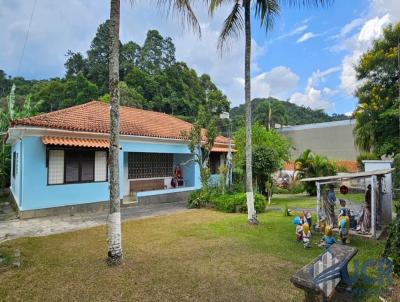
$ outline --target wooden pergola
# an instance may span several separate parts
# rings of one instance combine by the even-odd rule
[[[385,198],[385,194],[388,192],[382,192],[382,179],[385,175],[390,174],[396,169],[392,168],[386,169],[352,173],[345,173],[338,175],[309,178],[305,178],[300,181],[304,182],[308,182],[312,181],[316,183],[317,191],[317,222],[320,223],[321,203],[321,186],[327,184],[339,183],[344,181],[348,181],[356,179],[366,179],[370,178],[371,186],[371,234],[373,238],[377,238],[377,204],[379,204],[382,212],[380,219],[381,219],[380,224],[387,224],[391,222],[392,218],[392,204],[391,193],[389,199]]]

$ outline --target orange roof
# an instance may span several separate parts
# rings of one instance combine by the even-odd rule
[[[295,169],[295,163],[292,161],[288,161],[290,162],[285,162],[284,165],[283,170],[292,171],[296,170]]]
[[[109,140],[99,139],[75,138],[76,137],[61,137],[47,136],[43,136],[41,139],[43,143],[43,144],[48,145],[69,146],[77,147],[98,148],[109,148]]]
[[[18,125],[75,131],[102,133],[109,133],[110,123],[110,106],[111,105],[93,100],[87,103],[56,111],[18,120],[12,122],[12,126]],[[160,138],[179,139],[186,140],[183,132],[188,131],[192,128],[192,124],[164,113],[149,111],[135,108],[120,106],[120,134],[125,135],[142,136]],[[216,138],[216,143],[228,144],[229,140],[221,135]]]
[[[358,172],[359,170],[356,161],[351,161],[341,160],[336,162],[337,167],[342,167],[346,168],[347,172],[351,173]]]
[[[229,147],[227,146],[214,145],[212,149],[211,150],[212,152],[216,152],[227,153],[229,152]],[[232,148],[231,147],[231,152],[237,152],[237,150],[236,150]]]

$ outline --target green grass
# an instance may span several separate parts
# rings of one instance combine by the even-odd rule
[[[0,245],[0,250],[10,253],[18,247],[22,252],[22,268],[9,270],[0,274],[0,300],[27,300],[50,301],[78,300],[83,301],[94,300],[109,301],[113,300],[140,301],[170,300],[177,301],[288,301],[300,301],[304,294],[289,282],[289,277],[323,251],[314,244],[320,240],[320,234],[313,234],[313,248],[306,250],[295,239],[295,230],[291,217],[283,217],[281,212],[270,212],[259,215],[261,224],[255,227],[247,224],[245,214],[227,214],[205,209],[136,221],[125,222],[122,229],[123,233],[124,263],[118,267],[109,267],[105,264],[106,248],[106,228],[102,227],[45,237],[19,239]],[[370,259],[377,259],[382,251],[384,242],[352,238],[351,245],[360,249],[355,259],[360,262]],[[375,291],[380,287],[369,287],[359,281],[358,286],[365,289],[361,296],[357,297],[356,301],[379,301]],[[300,207],[314,199],[304,196],[293,196],[293,200],[286,196],[276,201],[288,203],[293,207]],[[376,267],[368,272],[372,276],[376,275]],[[349,269],[353,272],[354,266],[350,265]]]
[[[316,196],[310,196],[304,193],[301,194],[274,194],[272,198],[271,207],[280,207],[284,209],[286,204],[290,208],[309,208],[316,209]],[[359,204],[364,202],[364,194],[360,193],[354,194],[345,194],[347,195],[338,194],[336,195],[337,199],[337,203],[336,207],[339,208],[339,199],[342,198],[348,200],[352,203]]]
[[[9,197],[8,195],[2,195],[4,196],[0,196],[0,204],[8,201]]]

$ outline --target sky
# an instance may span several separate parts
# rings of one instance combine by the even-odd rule
[[[282,7],[281,14],[275,21],[273,30],[267,33],[260,26],[256,19],[252,19],[252,60],[251,64],[252,98],[271,96],[313,109],[321,109],[330,114],[336,113],[351,114],[357,103],[354,93],[358,83],[355,77],[354,67],[360,57],[371,45],[372,41],[381,37],[384,26],[400,21],[400,7],[399,0],[337,0],[327,8],[314,8]],[[0,67],[10,76],[23,76],[29,79],[44,79],[63,76],[65,72],[64,64],[67,51],[84,52],[88,49],[99,25],[109,17],[109,0],[70,0],[66,1],[56,0],[0,0]],[[157,29],[162,35],[171,37],[176,45],[176,59],[187,63],[200,74],[207,73],[228,98],[233,106],[244,103],[244,35],[231,41],[229,49],[222,53],[217,50],[217,39],[223,23],[230,9],[230,5],[224,6],[211,18],[202,0],[194,1],[194,10],[201,25],[202,35],[198,36],[182,23],[182,17],[155,6],[155,0],[121,0],[121,22],[120,37],[123,42],[134,41],[142,45],[148,30]],[[28,26],[32,15],[32,23]]]

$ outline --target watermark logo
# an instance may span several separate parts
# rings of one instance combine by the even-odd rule
[[[314,269],[313,273],[314,277],[314,281],[326,296],[330,296],[333,291],[341,280],[346,286],[353,286],[353,295],[360,295],[375,293],[380,294],[387,291],[389,287],[393,284],[393,264],[388,258],[368,259],[362,262],[355,260],[352,262],[353,268],[353,272],[350,277],[347,270],[347,264],[339,261],[331,252],[327,251],[321,257],[314,265]]]
[[[332,253],[328,251],[322,255],[321,259],[314,264],[314,281],[324,293],[327,297],[330,295],[340,280],[340,276],[341,266],[339,261]]]

